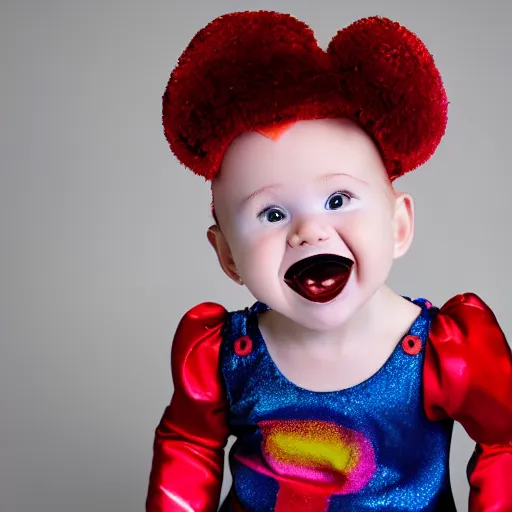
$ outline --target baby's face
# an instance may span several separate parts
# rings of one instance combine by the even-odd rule
[[[225,155],[219,175],[212,186],[215,209],[220,228],[216,235],[216,247],[225,270],[231,275],[236,272],[253,295],[272,309],[309,328],[325,330],[340,324],[367,302],[386,281],[394,258],[400,256],[407,248],[400,237],[401,225],[395,221],[399,195],[394,192],[377,148],[368,135],[356,124],[348,120],[313,120],[296,122],[275,141],[257,132],[245,133],[232,143]],[[317,264],[319,260],[310,257],[331,254],[329,266]],[[412,221],[412,207],[408,209],[402,204],[399,210]]]

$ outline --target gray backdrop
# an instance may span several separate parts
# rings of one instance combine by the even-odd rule
[[[289,0],[255,1],[87,0],[2,0],[0,15],[1,198],[0,341],[0,512],[133,512],[143,510],[152,453],[153,432],[173,390],[167,360],[175,327],[183,313],[198,302],[211,299],[234,309],[252,302],[248,292],[225,279],[204,234],[209,223],[209,186],[178,165],[168,149],[161,130],[161,97],[170,72],[194,33],[219,14],[237,10],[270,9],[289,12],[311,25],[324,49],[335,32],[360,17],[378,14],[398,20],[419,34],[435,56],[451,100],[449,129],[435,157],[423,168],[401,179],[398,186],[416,197],[417,232],[412,251],[395,265],[390,282],[398,293],[427,297],[439,305],[457,292],[474,291],[490,304],[505,330],[512,338],[512,319],[507,298],[512,284],[509,222],[512,179],[509,167],[512,76],[510,66],[512,4],[501,1],[405,1],[391,0],[323,1]],[[459,510],[467,511],[465,465],[474,445],[458,425],[454,437],[451,474]]]

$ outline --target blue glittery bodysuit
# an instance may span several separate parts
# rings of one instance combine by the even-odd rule
[[[233,483],[231,494],[222,507],[223,511],[243,509],[248,512],[316,511],[321,512],[408,512],[455,511],[449,478],[448,461],[453,421],[430,422],[424,413],[422,395],[422,372],[425,346],[432,318],[438,310],[427,306],[428,300],[415,299],[422,311],[381,369],[367,380],[351,388],[332,392],[313,392],[299,387],[284,377],[270,357],[258,327],[258,314],[268,308],[260,302],[245,310],[230,313],[224,328],[221,352],[221,367],[230,404],[230,429],[237,440],[229,454]],[[418,341],[418,350],[406,350],[404,338]]]

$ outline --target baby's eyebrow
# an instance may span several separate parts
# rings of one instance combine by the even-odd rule
[[[365,181],[361,179],[347,173],[339,172],[332,172],[319,176],[316,180],[317,182],[326,181],[332,178],[340,176],[348,177],[355,180],[359,181],[368,185],[369,184]]]
[[[283,186],[281,183],[274,183],[276,184],[272,184],[261,187],[244,198],[240,203],[240,207],[244,206],[245,204],[256,196],[264,192],[269,189],[280,188]]]

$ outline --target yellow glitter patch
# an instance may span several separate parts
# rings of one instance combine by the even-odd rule
[[[264,451],[282,462],[301,466],[306,465],[313,468],[324,469],[328,467],[338,472],[349,472],[359,463],[361,452],[356,440],[347,439],[347,435],[336,425],[317,421],[295,422],[275,422],[265,435]]]

